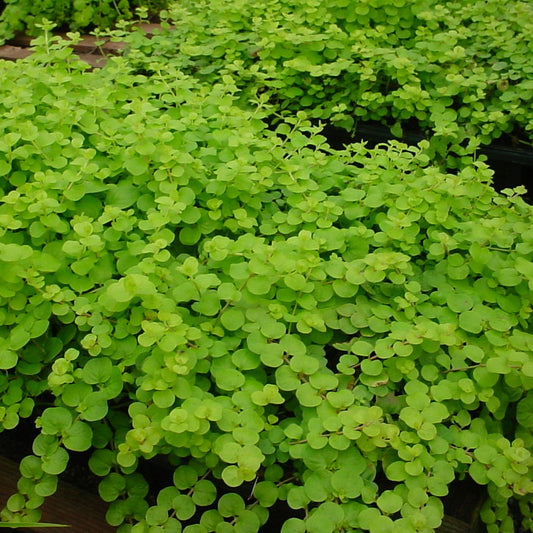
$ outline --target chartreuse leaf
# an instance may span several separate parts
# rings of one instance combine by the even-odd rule
[[[306,529],[306,524],[304,520],[292,517],[294,518],[290,518],[284,522],[280,533],[305,533]]]
[[[385,533],[391,531],[392,525],[392,519],[387,516],[382,515],[378,509],[371,507],[362,510],[358,516],[358,519],[361,527],[373,533]]]
[[[476,334],[480,333],[482,331],[484,318],[481,311],[475,310],[469,310],[462,312],[459,316],[459,324],[462,329],[468,332]]]
[[[364,483],[361,477],[354,478],[353,471],[351,471],[346,468],[334,472],[331,478],[331,485],[335,493],[341,498],[345,497],[347,498],[354,499],[360,496]]]
[[[105,417],[108,412],[108,396],[105,391],[97,391],[88,393],[77,406],[77,409],[80,413],[81,418],[89,422],[101,420]]]
[[[57,489],[58,479],[56,476],[44,475],[39,482],[35,485],[35,491],[37,495],[42,497],[46,497],[50,496],[55,493]]]
[[[219,513],[224,517],[228,518],[229,517],[237,516],[245,510],[245,504],[241,496],[235,493],[228,493],[223,495],[219,498],[217,506]]]
[[[50,407],[44,411],[40,418],[40,424],[42,429],[42,433],[46,435],[61,435],[69,429],[71,428],[73,421],[73,417],[70,411],[63,407]]]
[[[268,384],[264,386],[263,391],[255,391],[251,394],[251,398],[253,402],[257,405],[264,406],[270,404],[282,404],[285,402],[285,398],[280,394],[277,385]]]
[[[52,475],[56,475],[60,474],[65,471],[69,460],[69,454],[65,449],[61,447],[56,449],[56,451],[48,455],[42,457],[42,470],[46,473]]]
[[[104,383],[110,379],[113,366],[111,360],[104,358],[93,358],[88,361],[84,367],[82,376],[85,383],[93,385],[93,384]]]
[[[393,514],[397,512],[403,507],[404,501],[402,497],[392,491],[388,490],[380,494],[377,500],[377,504],[381,511],[388,515]]]
[[[110,471],[113,465],[114,454],[111,450],[105,449],[95,449],[92,453],[88,463],[90,470],[96,475],[101,477],[105,477]]]
[[[344,518],[344,512],[342,506],[333,502],[324,502],[311,512],[306,524],[307,530],[311,533],[327,532],[332,533],[339,530],[339,527]]]
[[[15,367],[17,365],[18,359],[17,353],[11,350],[3,349],[0,352],[0,369],[4,370],[8,370]]]
[[[198,479],[198,473],[195,469],[190,466],[186,465],[182,465],[177,468],[174,472],[173,477],[173,481],[175,486],[180,489],[189,489],[194,486]]]
[[[129,172],[135,176],[141,175],[147,171],[148,165],[145,159],[141,157],[137,157],[133,156],[126,159],[124,163],[126,168]]]
[[[276,484],[271,481],[261,481],[255,486],[254,491],[254,496],[262,507],[271,507],[275,504],[279,497],[279,489]]]
[[[246,286],[248,291],[255,296],[259,296],[267,294],[270,290],[272,286],[272,280],[265,276],[259,276],[259,275],[250,278]]]
[[[130,207],[137,201],[140,196],[139,188],[132,183],[121,183],[111,188],[106,195],[106,204],[118,207],[118,208],[123,209]]]
[[[64,434],[62,442],[67,449],[80,452],[88,450],[91,446],[93,433],[91,428],[87,423],[77,420],[68,428]]]
[[[200,480],[195,484],[194,489],[192,495],[192,499],[195,504],[201,506],[208,506],[212,504],[216,499],[217,495],[217,491],[215,485],[211,481],[203,479],[205,480]]]
[[[173,506],[175,510],[176,515],[179,520],[187,520],[191,518],[194,514],[196,510],[196,506],[191,496],[184,494],[180,494],[173,499]]]
[[[16,262],[20,262],[30,258],[34,254],[33,250],[30,246],[11,243],[6,244],[0,242],[0,260],[2,261],[11,263]]]
[[[237,308],[229,308],[228,310],[224,311],[221,315],[220,319],[222,324],[227,330],[232,331],[236,331],[240,329],[243,325],[245,321],[245,317],[243,312]]]
[[[122,475],[114,472],[112,472],[99,483],[98,489],[100,497],[106,502],[111,502],[117,499],[120,495],[125,490],[126,486],[126,481]]]
[[[533,393],[528,392],[527,396],[520,401],[517,406],[517,413],[516,415],[518,423],[522,426],[526,428],[533,428]]]

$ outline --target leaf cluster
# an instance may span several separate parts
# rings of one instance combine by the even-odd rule
[[[134,18],[137,9],[141,8],[145,15],[154,15],[167,6],[167,0],[5,0],[2,4],[3,10],[0,16],[0,41],[4,41],[14,36],[16,32],[24,31],[31,35],[36,35],[40,33],[39,26],[44,19],[52,21],[56,25],[73,31],[83,29],[92,29],[96,27],[107,28],[113,27],[117,22]]]
[[[234,72],[246,99],[265,93],[278,110],[293,113],[304,108],[315,120],[327,120],[348,130],[356,129],[359,122],[378,121],[390,127],[395,135],[402,137],[402,126],[421,128],[428,136],[437,153],[444,157],[451,145],[459,155],[506,134],[513,134],[530,143],[533,125],[530,104],[533,93],[531,78],[533,72],[532,9],[529,2],[515,1],[503,4],[495,0],[480,3],[463,0],[451,2],[389,0],[385,2],[370,0],[352,3],[341,0],[315,1],[217,2],[196,1],[174,4],[167,13],[173,29],[136,48],[139,69],[149,70],[159,63],[175,64],[207,82],[217,79],[221,72]]]
[[[490,186],[492,171],[483,162],[465,156],[459,171],[435,160],[428,141],[412,147],[396,141],[371,149],[360,143],[341,151],[332,150],[310,116],[302,110],[270,120],[279,111],[268,92],[250,102],[240,74],[214,57],[215,83],[204,67],[154,58],[149,65],[143,51],[157,43],[134,34],[138,47],[91,72],[71,55],[66,43],[46,34],[35,41],[35,54],[19,63],[1,63],[0,111],[4,117],[0,129],[0,429],[13,430],[21,418],[34,417],[38,431],[30,455],[21,460],[18,492],[9,498],[1,519],[36,522],[44,499],[52,494],[73,453],[88,453],[91,472],[100,477],[99,496],[110,504],[106,519],[122,533],[172,532],[196,533],[257,532],[278,503],[290,512],[282,533],[314,532],[429,533],[441,525],[444,498],[453,480],[468,477],[489,490],[483,518],[493,531],[510,531],[508,505],[517,499],[526,525],[532,516],[533,376],[533,211],[513,189],[500,196]],[[172,482],[160,489],[150,487],[139,466],[161,457],[171,466]],[[237,9],[231,23],[242,20]]]

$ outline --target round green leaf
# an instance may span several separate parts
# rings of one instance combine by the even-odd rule
[[[89,457],[88,465],[91,471],[96,475],[102,477],[108,475],[114,463],[114,454],[111,450],[105,449],[97,449],[93,451],[93,452],[90,458]]]
[[[404,501],[402,497],[392,491],[388,490],[385,491],[378,497],[377,502],[378,507],[386,514],[393,514],[397,512],[403,507]]]
[[[15,367],[18,361],[18,355],[14,351],[10,350],[2,349],[0,352],[0,370],[8,370]]]
[[[144,174],[148,169],[148,165],[145,158],[134,156],[132,157],[128,157],[124,162],[124,166],[132,175],[137,176]]]
[[[8,244],[0,243],[0,260],[6,262],[17,262],[17,263],[29,258],[34,254],[33,250],[30,246],[11,243]]]
[[[307,531],[306,526],[306,522],[301,519],[292,517],[294,518],[290,518],[284,522],[280,533],[304,533]]]
[[[40,418],[40,422],[43,434],[48,435],[60,435],[71,427],[73,420],[73,415],[69,410],[63,407],[51,407],[44,410]]]
[[[382,515],[379,510],[371,507],[362,510],[358,517],[360,526],[371,533],[391,533],[393,522],[391,518]]]
[[[481,332],[483,328],[483,318],[480,313],[480,312],[474,309],[474,310],[465,311],[459,315],[459,326],[465,331],[472,333],[477,334]]]
[[[527,396],[520,401],[517,406],[517,410],[516,417],[518,423],[522,426],[529,429],[533,427],[533,392],[528,392]]]
[[[187,520],[194,516],[196,510],[196,506],[191,496],[183,494],[180,494],[174,498],[173,503],[173,507],[176,513],[176,517],[180,520]]]
[[[174,471],[173,480],[174,485],[179,489],[184,490],[193,488],[198,480],[198,474],[196,470],[191,466],[187,465],[180,466]]]
[[[360,495],[364,485],[363,477],[358,476],[354,476],[354,473],[351,468],[342,468],[332,474],[331,483],[332,487],[341,499],[345,498],[354,499]]]
[[[57,491],[58,476],[44,475],[41,479],[35,486],[35,491],[37,495],[44,498],[52,495]]]
[[[254,489],[254,496],[262,507],[270,507],[275,504],[278,499],[279,493],[279,489],[276,484],[270,481],[262,481],[257,483]]]
[[[246,286],[249,292],[254,295],[261,296],[267,294],[270,290],[272,286],[272,279],[266,276],[257,275],[250,278]]]
[[[110,205],[125,209],[135,204],[140,196],[140,192],[139,187],[134,185],[131,183],[122,183],[114,186],[109,190],[106,196],[106,205]]]
[[[37,479],[41,478],[43,472],[42,467],[42,463],[39,457],[32,455],[30,455],[23,458],[20,463],[19,468],[20,472],[25,478],[32,479]]]
[[[469,310],[473,307],[474,303],[472,296],[466,293],[461,293],[451,292],[447,297],[447,303],[449,308],[453,311],[457,313],[461,313]]]
[[[221,476],[224,482],[230,487],[238,487],[245,481],[238,467],[234,465],[230,465],[223,469]]]
[[[485,355],[484,351],[478,346],[469,344],[464,347],[462,352],[465,357],[476,363],[480,363],[484,359]]]
[[[334,533],[335,531],[339,531],[339,527],[344,519],[344,511],[342,506],[343,505],[328,501],[321,504],[319,507],[312,511],[307,521],[307,531],[310,533]]]
[[[330,486],[330,480],[327,474],[319,472],[311,472],[305,481],[304,486],[305,492],[311,501],[318,502],[322,502],[326,500],[329,493],[328,489]]]
[[[301,509],[306,507],[309,503],[311,501],[305,490],[304,486],[293,486],[288,490],[287,497],[287,503],[291,509]]]
[[[52,475],[56,475],[60,474],[65,471],[68,463],[69,457],[68,452],[63,448],[58,448],[55,452],[48,456],[43,456],[41,460],[42,460],[42,470],[46,473]]]
[[[232,331],[237,331],[242,327],[245,322],[245,318],[244,314],[240,309],[236,308],[229,308],[220,315],[220,320],[222,324],[227,330]]]
[[[118,498],[122,494],[126,487],[126,481],[124,477],[120,474],[112,472],[105,478],[100,482],[98,489],[100,497],[106,502],[112,502]]]
[[[80,452],[89,449],[92,444],[92,429],[87,423],[77,420],[72,425],[64,434],[63,439],[63,443],[66,448],[71,450]]]
[[[361,369],[366,375],[373,376],[379,376],[383,369],[383,364],[381,360],[374,360],[366,359],[361,362]]]
[[[226,493],[221,496],[218,502],[218,510],[221,515],[226,518],[231,517],[237,516],[245,510],[245,504],[242,498],[239,494],[233,493]]]
[[[88,384],[95,384],[107,382],[111,376],[113,365],[112,361],[108,358],[98,357],[89,360],[85,365],[82,372],[83,381]]]
[[[212,504],[216,499],[217,495],[217,491],[215,485],[211,481],[203,479],[205,480],[199,480],[195,485],[193,489],[192,495],[192,499],[195,504],[199,506],[208,506]]]

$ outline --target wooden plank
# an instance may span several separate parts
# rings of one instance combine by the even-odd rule
[[[148,23],[147,22],[139,24],[140,29],[141,29],[146,33],[151,36],[156,30],[160,30],[162,29],[161,24],[157,23]],[[174,26],[170,26],[171,29]]]
[[[14,61],[28,57],[31,53],[31,51],[25,48],[20,47],[18,46],[4,45],[0,47],[0,59],[4,59]]]
[[[8,499],[16,490],[18,480],[20,477],[19,469],[17,464],[1,456],[0,457],[0,507],[4,507]]]
[[[12,38],[7,41],[9,45],[10,44],[14,46],[25,47],[29,47],[32,39],[34,38],[23,34],[17,34]]]
[[[104,53],[115,54],[124,49],[126,44],[122,42],[114,42],[104,39],[98,39],[94,36],[88,35],[83,37],[80,41],[72,46],[76,52],[85,53]],[[16,47],[29,48],[34,38],[23,34],[19,34],[8,41],[8,44]],[[66,34],[57,34],[65,40],[70,41]],[[104,41],[99,45],[95,44],[99,41]]]
[[[60,481],[56,493],[46,499],[42,507],[42,522],[62,524],[68,524],[70,528],[53,528],[17,529],[21,533],[25,531],[39,533],[57,533],[63,531],[70,533],[116,533],[116,528],[106,524],[105,515],[108,504],[102,501],[98,496],[83,490],[69,483]],[[12,461],[0,456],[0,507],[4,507],[7,500],[16,490],[16,486],[20,476],[18,465]]]
[[[0,59],[14,61],[28,57],[33,53],[31,49],[8,45],[0,46]],[[102,67],[106,64],[108,56],[95,53],[80,53],[75,51],[76,55],[83,61],[87,63],[94,68],[98,68]]]
[[[105,56],[94,54],[86,54],[80,53],[82,54],[77,54],[79,58],[83,61],[87,63],[94,68],[101,68],[106,64],[107,60],[107,56]]]
[[[106,62],[105,57],[109,55],[116,55],[125,49],[126,45],[124,42],[112,42],[104,37],[98,38],[92,35],[84,35],[78,43],[72,45],[73,50],[82,60],[86,62],[94,68],[102,67]],[[31,54],[30,46],[31,42],[34,38],[24,34],[18,34],[9,40],[5,46],[0,46],[0,59],[15,60],[24,58]],[[150,37],[156,30],[161,29],[161,25],[156,23],[141,23],[138,27]],[[66,33],[55,34],[61,36],[64,40],[69,40]]]

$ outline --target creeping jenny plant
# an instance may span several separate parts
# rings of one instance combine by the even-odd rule
[[[2,513],[3,520],[37,521],[43,500],[55,492],[57,481],[76,452],[87,452],[103,500],[110,503],[106,519],[121,532],[257,532],[279,501],[288,513],[282,533],[368,531],[372,533],[434,532],[443,518],[442,500],[453,480],[468,477],[489,490],[482,514],[490,532],[513,531],[507,504],[516,499],[528,528],[532,517],[533,337],[531,317],[533,298],[533,211],[514,190],[498,196],[490,186],[492,172],[484,163],[474,161],[452,174],[433,164],[425,142],[414,148],[397,142],[371,149],[359,144],[334,152],[302,111],[269,128],[265,120],[274,110],[264,99],[258,106],[243,106],[237,81],[228,71],[212,86],[172,66],[143,76],[127,57],[111,59],[106,70],[87,72],[60,40],[39,37],[35,55],[19,64],[1,63],[0,210],[0,366],[0,421],[5,432],[16,427],[20,418],[34,417],[38,432],[31,454],[20,462],[21,480]],[[174,472],[166,488],[152,488],[139,470],[140,462],[164,456]]]
[[[349,130],[356,128],[360,121],[379,121],[391,127],[396,136],[401,137],[403,126],[419,128],[432,136],[432,147],[443,156],[450,144],[458,154],[474,150],[482,143],[488,143],[505,133],[515,135],[530,143],[533,120],[531,101],[533,97],[533,8],[531,2],[515,0],[509,2],[460,0],[444,2],[432,0],[252,0],[211,1],[207,0],[184,0],[169,6],[168,16],[173,28],[141,43],[134,58],[139,69],[154,71],[172,64],[209,83],[215,82],[223,72],[233,73],[246,98],[259,92],[280,110],[298,111],[304,109],[315,119],[328,120]]]
[[[153,15],[168,5],[167,0],[4,0],[1,5],[0,20],[0,42],[10,39],[15,33],[23,31],[32,35],[37,35],[39,26],[46,18],[61,27],[65,27],[71,30],[77,30],[97,27],[108,28],[121,20],[134,18],[134,13],[138,8],[147,15]]]

